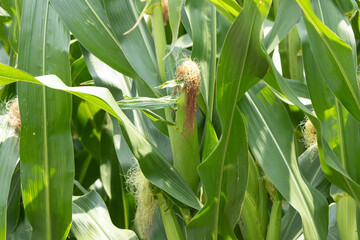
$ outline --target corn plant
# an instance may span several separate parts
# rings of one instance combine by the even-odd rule
[[[358,75],[357,50],[360,38],[358,0],[18,0],[1,0],[0,17],[0,134],[0,240],[11,239],[55,240],[60,239],[170,239],[247,239],[251,240],[294,239],[359,239],[360,221],[360,83]]]

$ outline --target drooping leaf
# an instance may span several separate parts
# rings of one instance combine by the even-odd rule
[[[124,55],[119,42],[117,38],[109,24],[103,5],[102,1],[98,0],[80,0],[76,1],[58,0],[51,0],[52,4],[68,28],[85,48],[89,50],[100,59],[118,71],[124,74],[133,77],[137,75]]]
[[[122,133],[133,153],[139,162],[142,171],[146,177],[152,183],[162,189],[176,199],[185,204],[196,209],[200,209],[201,205],[199,201],[188,185],[184,181],[176,171],[157,149],[138,131],[117,105],[114,99],[108,89],[100,87],[67,87],[58,77],[51,75],[34,78],[28,74],[5,65],[0,65],[0,84],[7,84],[18,81],[23,81],[36,84],[45,85],[51,88],[65,91],[82,98],[98,106],[107,112],[116,117],[119,121]]]
[[[330,90],[326,83],[324,76],[321,72],[317,62],[314,57],[313,49],[309,45],[309,40],[304,29],[300,24],[300,34],[302,42],[302,47],[304,55],[305,71],[309,90],[313,103],[314,109],[321,123],[321,128],[315,124],[318,135],[322,135],[323,140],[319,142],[319,137],[318,139],[320,159],[323,171],[330,181],[347,192],[360,204],[359,193],[360,188],[358,174],[357,160],[359,157],[359,132],[353,129],[359,129],[358,123],[338,101]],[[326,19],[331,23],[331,17]],[[341,30],[337,33],[341,34]],[[344,123],[343,119],[347,119]]]
[[[134,29],[128,34],[124,35],[124,33],[134,25],[139,16],[138,15],[133,1],[128,1],[106,0],[104,3],[106,14],[117,38],[120,43],[125,56],[131,65],[137,73],[149,86],[154,87],[158,86],[160,82],[156,61],[156,55],[154,49],[155,49],[153,39],[144,21],[141,21],[138,27]]]
[[[328,18],[330,23],[336,19],[338,20],[341,13],[339,9],[335,7],[332,7],[332,3],[321,1],[317,4],[326,4],[326,9],[330,10],[324,13],[327,15],[321,15],[321,7],[315,8],[315,12],[313,11],[309,0],[303,1],[296,0],[297,2],[302,9],[304,16],[306,28],[308,33],[309,41],[316,63],[328,86],[346,109],[360,122],[360,95],[357,84],[356,75],[356,64],[353,45],[354,39],[353,32],[348,30],[340,30],[342,33],[347,32],[341,38],[332,31],[334,27],[326,25],[325,18]],[[345,28],[352,28],[347,23]],[[342,21],[346,21],[343,17]]]

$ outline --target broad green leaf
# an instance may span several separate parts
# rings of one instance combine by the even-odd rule
[[[317,133],[317,140],[319,152],[320,160],[322,167],[324,173],[329,180],[350,194],[357,202],[360,206],[360,185],[353,180],[344,169],[341,164],[336,155],[331,149],[329,145],[326,141],[322,135],[322,128],[319,119],[316,118],[309,108],[306,107],[298,98],[287,84],[283,78],[276,70],[274,65],[272,63],[272,68],[264,79],[270,86],[280,93],[284,94],[284,97],[301,109],[309,118],[314,125],[316,129]],[[319,74],[316,76],[321,76],[319,70],[315,72]],[[305,51],[306,47],[305,48],[303,44],[303,51]],[[313,70],[317,70],[317,68],[312,68]],[[317,79],[315,75],[313,79]],[[304,39],[301,40],[304,42]]]
[[[326,77],[321,76],[321,70],[319,64],[317,64],[314,50],[309,48],[308,43],[311,47],[311,40],[307,38],[302,31],[304,58],[306,54],[305,64],[308,82],[309,91],[313,100],[314,110],[318,114],[323,126],[322,130],[322,134],[328,142],[330,146],[338,157],[343,167],[356,182],[360,183],[360,170],[358,167],[358,162],[360,159],[360,132],[354,129],[360,129],[358,121],[352,117],[333,95],[326,86]],[[314,9],[323,13],[323,22],[348,44],[353,48],[354,62],[356,64],[355,55],[356,46],[354,37],[350,26],[346,19],[338,10],[334,5],[327,2],[320,1],[319,5]],[[339,27],[338,22],[345,22]],[[357,83],[356,90],[358,93]]]
[[[72,205],[73,207],[72,214],[73,222],[72,226],[71,231],[75,236],[79,240],[96,240],[100,239],[113,240],[134,240],[138,239],[134,232],[130,230],[125,230],[119,229],[113,225],[106,207],[102,199],[95,191],[92,191],[80,197],[74,197]]]
[[[56,89],[68,92],[74,95],[84,99],[98,106],[118,119],[121,129],[123,135],[130,147],[134,155],[139,162],[142,171],[150,182],[162,189],[176,199],[185,204],[196,209],[200,209],[201,205],[199,201],[191,189],[180,176],[154,145],[149,142],[135,127],[121,110],[107,88],[98,87],[68,87],[57,77],[53,75],[39,77],[35,79],[30,75],[5,65],[0,65],[0,84],[7,84],[18,81],[23,81],[36,84],[45,85],[50,88]]]
[[[265,47],[268,53],[271,53],[274,49],[285,37],[301,18],[302,17],[301,10],[296,2],[292,0],[282,0],[279,4],[277,15],[273,26],[269,33],[265,36],[264,43]]]
[[[240,107],[246,117],[249,128],[249,146],[256,159],[266,174],[284,197],[301,215],[306,238],[317,239],[322,239],[326,237],[327,233],[327,202],[320,192],[310,185],[303,177],[300,172],[296,159],[294,137],[290,120],[285,109],[272,93],[270,89],[261,84],[259,84],[247,93],[245,98],[241,100]]]
[[[85,48],[89,50],[100,59],[118,71],[124,74],[133,77],[137,76],[135,72],[124,55],[119,42],[110,26],[101,0],[79,0],[75,1],[59,0],[51,0],[52,5],[58,13],[68,28]]]
[[[216,8],[207,0],[190,0],[186,2],[186,7],[192,28],[197,29],[201,29],[201,31],[193,30],[192,35],[193,44],[191,58],[197,60],[201,71],[201,79],[200,90],[207,107],[207,112],[209,119],[212,119],[214,105],[215,87],[216,56]]]
[[[23,199],[25,211],[30,223],[33,228],[32,239],[65,239],[70,229],[71,221],[71,202],[74,173],[74,158],[72,140],[70,128],[71,108],[71,96],[66,93],[47,89],[43,86],[37,86],[32,84],[20,83],[18,89],[19,103],[22,127],[20,139],[21,178]],[[21,24],[18,63],[18,67],[35,75],[56,74],[64,80],[66,84],[70,84],[71,80],[68,50],[70,39],[70,34],[48,0],[24,1]]]
[[[216,29],[217,33],[216,40],[216,46],[217,50],[216,54],[218,58],[219,57],[222,49],[225,38],[230,27],[232,23],[227,19],[218,11],[216,11]]]
[[[342,32],[347,31],[348,35],[343,34],[342,39],[332,31],[334,29],[331,24],[336,24],[332,21],[338,20],[341,13],[338,8],[332,7],[332,3],[320,1],[316,4],[326,4],[326,7],[322,8],[322,10],[329,9],[325,14],[321,15],[321,6],[316,8],[315,12],[319,15],[320,19],[318,17],[313,11],[309,0],[301,1],[297,0],[297,2],[302,9],[305,19],[305,23],[309,38],[310,45],[315,59],[319,69],[325,80],[328,86],[346,109],[360,122],[360,95],[358,89],[356,77],[356,63],[353,46],[351,45],[351,38],[354,38],[351,30],[339,30]],[[351,28],[351,26],[347,26],[346,20],[342,19],[345,25],[343,28]],[[329,19],[329,22],[323,22]]]
[[[125,35],[123,34],[127,31],[135,24],[138,17],[134,1],[129,1],[105,0],[104,3],[106,14],[118,40],[124,53],[126,58],[137,73],[149,86],[154,87],[158,86],[161,82],[159,76],[156,61],[155,46],[151,35],[144,21],[141,21],[138,27],[134,29],[129,33]],[[164,57],[163,55],[158,57]]]
[[[233,230],[239,216],[246,186],[248,168],[247,141],[244,123],[240,112],[236,104],[243,94],[266,74],[268,67],[267,55],[260,44],[262,23],[267,15],[270,5],[270,1],[247,1],[242,11],[232,25],[225,40],[218,64],[217,75],[217,100],[216,104],[221,122],[222,134],[217,146],[211,154],[198,168],[199,173],[207,195],[207,202],[203,209],[195,216],[187,227],[188,239],[206,239],[217,238],[218,233],[224,238],[234,238]]]
[[[10,124],[7,115],[2,114],[0,117],[0,182],[2,183],[0,186],[0,239],[3,240],[7,239],[7,210],[8,200],[12,177],[17,163],[19,159],[19,139],[15,131]]]
[[[347,111],[339,104],[327,86],[325,80],[318,67],[311,48],[310,48],[307,36],[303,30],[301,30],[302,45],[304,57],[306,77],[308,80],[308,86],[310,94],[312,98],[314,108],[318,117],[321,122],[321,128],[317,127],[317,133],[323,135],[323,140],[319,142],[319,137],[318,139],[320,159],[324,173],[330,181],[347,192],[354,197],[358,204],[360,204],[359,192],[360,186],[357,181],[359,181],[358,166],[357,168],[359,153],[359,132],[353,129],[360,129],[357,121],[349,114],[346,115]],[[343,122],[344,116],[347,120]]]
[[[230,21],[232,22],[236,19],[239,14],[240,10],[241,12],[241,7],[233,0],[208,0],[210,1],[214,4],[219,11]]]

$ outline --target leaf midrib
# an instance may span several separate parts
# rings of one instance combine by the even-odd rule
[[[223,169],[227,152],[229,139],[230,139],[230,135],[232,128],[233,117],[234,117],[236,106],[237,108],[236,101],[236,99],[237,101],[240,90],[240,86],[242,81],[246,61],[244,61],[244,63],[241,69],[240,75],[238,79],[240,80],[237,84],[237,88],[235,96],[233,99],[235,100],[233,105],[232,106],[229,125],[229,129],[226,134],[225,139],[224,151],[222,151],[221,162],[221,168]],[[222,185],[223,177],[223,171],[220,171],[220,182],[218,186],[218,199],[220,199]],[[249,34],[247,40],[245,58],[243,59],[248,59],[248,54],[250,42],[251,34]],[[220,202],[218,200],[216,207],[217,207],[216,216],[216,229],[218,229],[219,211],[219,206]],[[254,20],[257,15],[257,13],[252,15],[254,16],[253,17],[251,23],[251,27],[249,32],[252,33],[253,30]],[[220,116],[224,116],[221,113]]]
[[[45,195],[46,201],[45,201],[46,227],[46,236],[48,240],[50,240],[52,235],[51,226],[50,200],[50,193],[49,186],[50,188],[49,165],[49,160],[48,139],[47,126],[47,122],[46,87],[44,86],[42,87],[43,103],[42,101],[43,107],[43,113],[44,135],[44,152],[45,150],[44,157],[44,175]],[[42,56],[42,75],[46,75],[46,49],[47,31],[48,23],[49,5],[49,1],[47,1],[45,16],[43,43],[42,48],[43,51]]]

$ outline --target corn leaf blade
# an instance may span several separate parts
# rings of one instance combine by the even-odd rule
[[[225,40],[218,64],[217,77],[217,107],[221,121],[222,129],[222,135],[216,148],[211,154],[198,168],[199,173],[208,198],[205,206],[193,219],[187,227],[188,239],[209,239],[220,234],[224,238],[234,238],[233,229],[239,217],[247,181],[248,165],[248,154],[245,127],[241,114],[236,104],[245,92],[265,75],[269,66],[265,52],[260,43],[260,33],[263,21],[267,15],[270,5],[270,1],[247,1],[242,11],[232,25]],[[237,51],[235,55],[234,48]]]
[[[44,85],[51,88],[65,91],[84,99],[99,107],[117,118],[120,124],[121,130],[134,155],[137,159],[144,174],[148,178],[150,182],[162,189],[176,199],[193,208],[197,209],[201,209],[201,204],[190,188],[176,171],[157,149],[149,142],[146,139],[135,127],[117,105],[117,104],[108,89],[100,87],[67,87],[59,78],[54,75],[43,76],[36,79],[30,75],[5,65],[0,65],[0,84],[8,84],[12,82],[21,81],[37,84]]]

